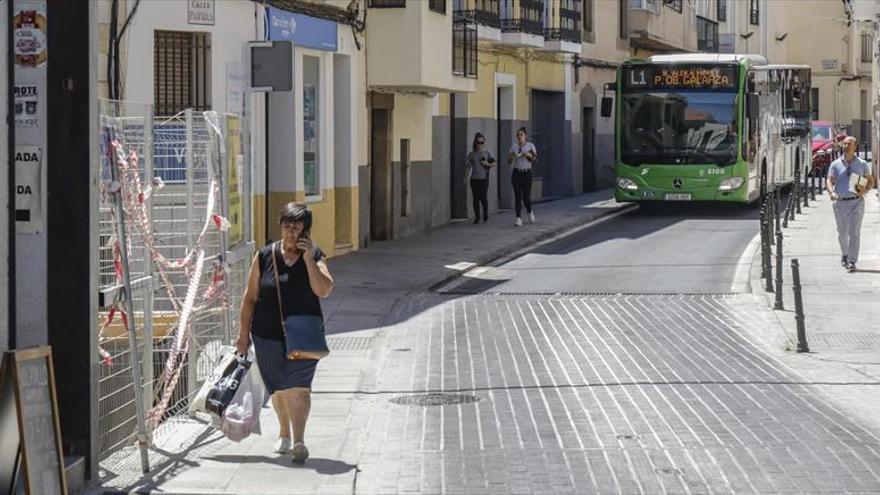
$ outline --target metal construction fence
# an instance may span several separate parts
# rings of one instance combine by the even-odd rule
[[[147,448],[150,439],[169,433],[175,418],[186,413],[190,400],[208,375],[221,345],[228,345],[237,333],[238,311],[253,247],[249,212],[250,182],[247,171],[247,137],[237,117],[188,110],[172,117],[154,117],[151,105],[103,100],[99,107],[101,191],[97,212],[99,220],[99,333],[98,340],[102,366],[96,389],[99,395],[98,440],[99,460],[126,448]],[[124,305],[126,281],[130,284],[131,306]],[[123,199],[123,210],[114,209],[114,195]],[[123,249],[127,255],[127,270],[122,270],[120,253]],[[131,340],[126,322],[131,326],[135,336]],[[139,413],[138,396],[144,405]],[[122,222],[117,211],[124,211]],[[142,383],[134,383],[138,374]]]

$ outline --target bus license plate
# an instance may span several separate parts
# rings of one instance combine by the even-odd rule
[[[680,201],[687,201],[691,200],[691,194],[679,193],[671,193],[669,194],[665,194],[664,198],[665,200]]]

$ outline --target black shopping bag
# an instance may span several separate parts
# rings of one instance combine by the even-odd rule
[[[240,384],[245,377],[252,363],[244,357],[241,357],[231,362],[216,381],[206,396],[205,409],[219,418],[222,418],[223,414],[227,407],[233,400]]]

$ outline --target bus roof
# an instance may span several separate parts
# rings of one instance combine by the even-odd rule
[[[755,69],[764,70],[792,69],[811,69],[810,65],[798,64],[768,64],[754,67]]]
[[[756,54],[728,54],[706,53],[681,53],[679,54],[653,55],[647,59],[651,62],[670,63],[683,62],[706,63],[739,63],[744,60],[748,60],[751,65],[766,65],[767,61],[764,56]]]

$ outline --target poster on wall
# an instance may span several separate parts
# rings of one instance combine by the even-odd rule
[[[242,115],[244,102],[246,77],[244,67],[242,63],[229,62],[226,66],[227,98],[227,112],[237,115]]]
[[[226,145],[227,167],[227,181],[229,204],[227,215],[230,223],[229,234],[229,249],[237,247],[243,241],[243,202],[241,185],[243,158],[241,151],[241,143],[240,124],[238,118],[230,117],[227,121],[227,141]]]
[[[15,126],[19,128],[31,128],[38,127],[39,123],[38,114],[39,107],[40,93],[37,85],[31,84],[16,84],[13,91],[14,97],[14,112]]]
[[[44,8],[18,8],[13,18],[13,48],[15,65],[19,67],[36,67],[43,66],[46,62],[48,57],[47,48],[47,20]]]
[[[41,230],[42,220],[41,206],[42,204],[41,173],[42,155],[40,147],[30,146],[17,146],[15,150],[15,188],[16,192],[15,205],[16,233],[37,233]]]

